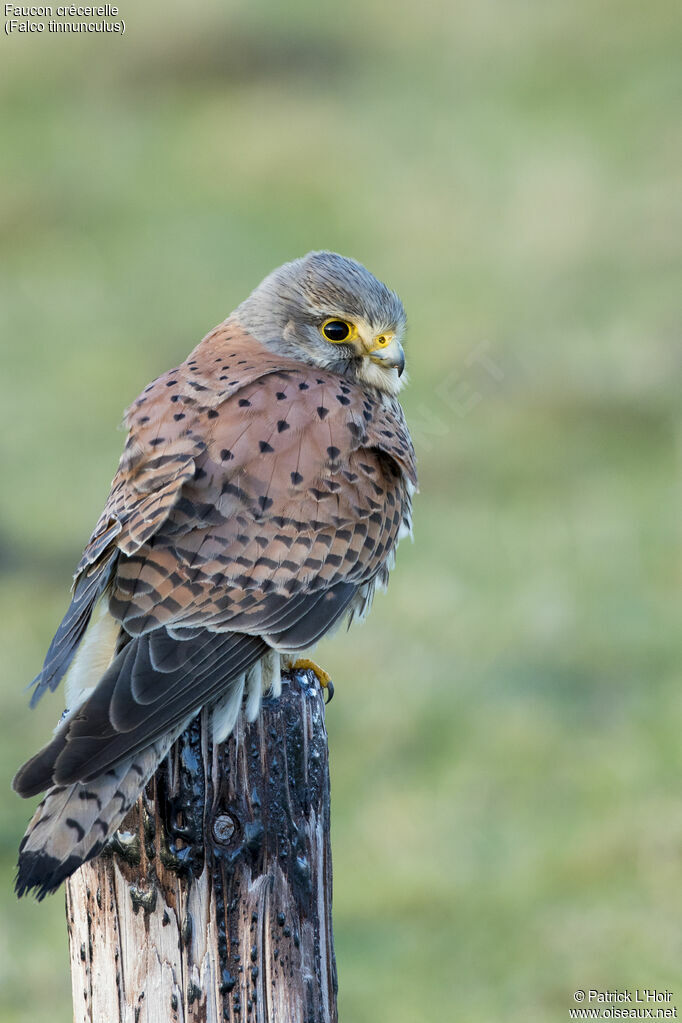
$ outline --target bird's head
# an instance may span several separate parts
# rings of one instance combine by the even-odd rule
[[[233,318],[260,342],[270,349],[300,361],[336,372],[395,395],[405,381],[403,374],[405,359],[401,342],[405,329],[405,313],[399,297],[358,262],[331,252],[322,251],[310,253],[273,271],[234,312]]]

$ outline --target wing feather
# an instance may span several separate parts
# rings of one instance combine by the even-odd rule
[[[14,789],[24,796],[33,795],[54,784],[69,785],[77,781],[86,781],[119,762],[148,747],[176,724],[196,712],[219,693],[227,693],[231,684],[268,650],[266,644],[256,637],[228,634],[221,635],[202,630],[180,645],[184,648],[181,663],[167,663],[163,671],[153,666],[150,651],[150,636],[132,639],[107,669],[92,695],[74,715],[60,727],[50,744],[24,765],[14,779]],[[142,702],[138,697],[140,691],[145,696]]]

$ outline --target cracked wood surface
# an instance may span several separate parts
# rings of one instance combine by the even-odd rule
[[[265,699],[259,719],[251,725],[242,719],[226,744],[212,747],[208,714],[204,711],[178,741],[120,830],[113,850],[81,868],[67,883],[67,908],[75,1023],[238,1023],[336,1023],[336,976],[331,917],[332,870],[329,837],[329,774],[323,698],[313,674],[284,675],[281,699]]]

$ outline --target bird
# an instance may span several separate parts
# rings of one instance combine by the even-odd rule
[[[125,413],[126,442],[107,502],[75,571],[70,605],[49,646],[42,669],[33,682],[31,706],[63,681],[66,707],[50,741],[18,770],[12,785],[22,798],[45,792],[20,845],[15,891],[42,899],[105,847],[176,739],[204,706],[210,710],[213,742],[225,742],[241,714],[254,721],[264,694],[280,695],[282,669],[317,666],[303,655],[340,623],[365,617],[377,588],[385,588],[399,541],[412,533],[412,500],[417,487],[415,453],[398,395],[404,383],[406,314],[399,296],[355,260],[327,251],[315,251],[278,267],[178,365],[150,383]]]

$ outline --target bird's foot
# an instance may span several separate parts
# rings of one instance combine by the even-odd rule
[[[307,658],[298,658],[292,665],[292,671],[305,670],[311,670],[317,678],[321,688],[325,690],[327,695],[325,702],[329,703],[333,697],[334,693],[334,686],[329,674],[314,661]]]

